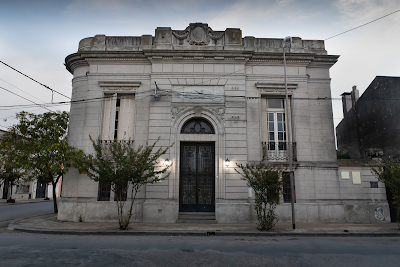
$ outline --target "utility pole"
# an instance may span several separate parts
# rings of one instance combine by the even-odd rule
[[[283,45],[283,51],[284,71],[285,87],[286,103],[285,108],[286,106],[287,128],[287,146],[289,163],[290,179],[291,202],[292,219],[292,223],[293,229],[297,229],[295,227],[295,217],[294,196],[293,166],[292,157],[292,148],[291,135],[292,137],[291,130],[292,130],[291,125],[291,117],[289,113],[289,103],[288,94],[287,83],[286,64],[285,51],[285,47],[289,47],[290,48],[292,40],[293,39],[289,36],[288,36],[284,38]]]

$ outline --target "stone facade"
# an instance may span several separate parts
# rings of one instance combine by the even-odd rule
[[[105,140],[116,139],[133,139],[135,146],[156,141],[160,137],[158,145],[165,146],[176,143],[162,161],[168,158],[173,164],[169,178],[160,183],[145,186],[141,189],[135,209],[134,220],[138,222],[176,222],[181,209],[180,200],[182,168],[181,153],[187,144],[212,144],[214,148],[212,167],[214,189],[212,201],[216,219],[219,223],[250,222],[255,220],[252,204],[252,193],[234,169],[237,163],[266,161],[287,166],[286,129],[291,126],[293,134],[293,149],[295,153],[295,196],[298,221],[371,221],[364,211],[372,206],[387,206],[384,194],[378,194],[377,200],[364,196],[352,197],[352,191],[342,189],[359,185],[344,185],[339,177],[340,168],[336,157],[330,86],[329,70],[339,57],[327,54],[323,41],[293,38],[291,48],[286,50],[289,97],[289,103],[285,103],[284,71],[281,39],[242,37],[241,29],[229,28],[224,31],[214,31],[206,23],[192,23],[184,30],[173,30],[167,27],[160,27],[155,30],[155,36],[145,35],[138,37],[114,37],[98,35],[80,40],[78,52],[66,57],[66,67],[73,74],[72,87],[72,102],[68,137],[69,144],[82,149],[87,153],[94,152],[88,135]],[[116,208],[112,191],[108,201],[99,201],[99,184],[73,169],[64,177],[62,196],[59,207],[58,219],[77,221],[80,215],[85,221],[105,221],[116,220]],[[193,119],[201,119],[212,130],[213,134],[204,134],[193,125],[194,134],[181,131]],[[290,220],[290,204],[283,200],[278,209],[283,220]],[[362,210],[347,208],[352,204],[361,205]],[[291,125],[287,125],[287,116],[291,116]],[[290,115],[284,112],[287,104]]]

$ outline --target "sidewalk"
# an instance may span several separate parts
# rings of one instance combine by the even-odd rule
[[[7,199],[1,199],[0,204],[0,206],[11,205],[25,204],[30,203],[47,202],[52,202],[52,199],[48,200],[45,200],[42,198],[38,199],[16,199],[15,203],[7,203]]]
[[[363,224],[349,223],[298,223],[295,230],[291,229],[291,223],[279,222],[273,231],[269,232],[261,232],[256,229],[256,224],[189,224],[185,223],[165,224],[131,223],[132,230],[126,231],[122,231],[118,230],[118,222],[112,222],[103,223],[93,222],[62,222],[57,220],[55,214],[49,214],[25,219],[10,223],[8,229],[22,232],[56,234],[81,235],[149,235],[182,236],[187,235],[204,236],[208,235],[225,236],[325,236],[395,236],[400,237],[400,232],[396,223]]]

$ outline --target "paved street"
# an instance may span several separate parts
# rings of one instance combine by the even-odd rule
[[[0,205],[0,222],[17,219],[44,214],[51,213],[53,212],[53,201],[50,201],[44,202],[32,203],[20,204],[16,204]]]
[[[52,212],[52,201],[46,202],[12,205],[0,205],[0,267],[29,266],[173,266],[305,266],[364,266],[399,266],[400,258],[400,237],[338,237],[288,236],[254,236],[250,235],[222,236],[163,236],[149,235],[145,236],[123,235],[62,235],[18,232],[8,230],[8,220]],[[62,222],[56,220],[55,215],[43,215],[15,222],[13,226],[39,229],[63,229],[72,232],[86,229],[106,232],[115,229],[117,223],[84,223]],[[397,225],[386,224],[299,224],[299,233],[343,233],[344,228],[353,233],[387,233],[397,235]],[[167,225],[135,224],[135,229],[143,232],[156,230],[164,233],[173,230],[184,233],[195,230],[204,232],[219,229],[220,233],[227,231],[252,233],[254,225],[193,225],[173,224]],[[286,223],[279,223],[277,231],[282,233],[290,232]]]
[[[33,234],[13,232],[8,231],[3,228],[0,233],[0,266],[108,266],[225,266],[356,266],[399,266],[400,256],[400,239],[396,237],[373,237],[369,238],[329,237],[240,237],[168,237],[146,236],[77,236]]]

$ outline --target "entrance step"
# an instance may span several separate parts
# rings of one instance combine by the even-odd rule
[[[178,217],[177,223],[185,223],[204,224],[216,224],[217,222],[215,218],[215,212],[179,212]]]

